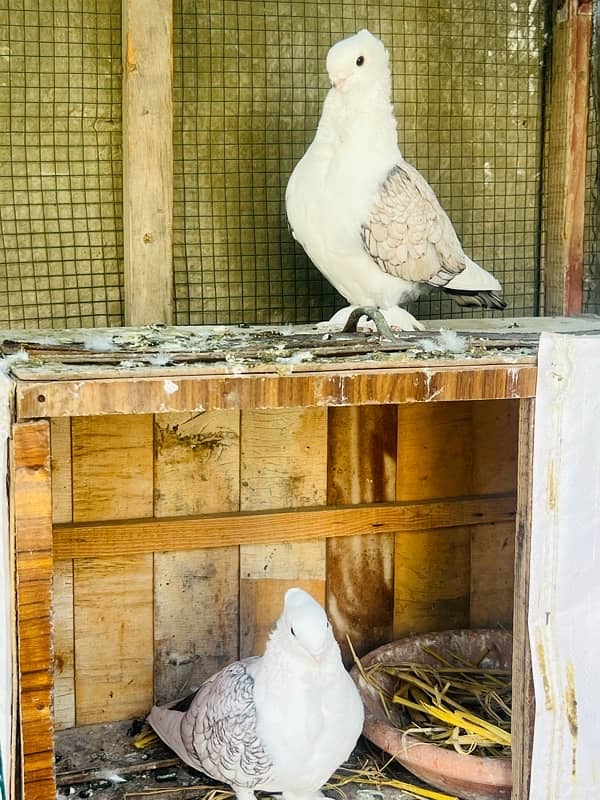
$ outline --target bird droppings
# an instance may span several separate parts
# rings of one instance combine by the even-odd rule
[[[179,391],[179,385],[176,383],[168,379],[166,379],[163,384],[163,389],[166,394],[171,395]]]
[[[575,682],[575,668],[573,662],[569,660],[566,666],[566,679],[565,702],[566,715],[570,733],[572,738],[572,764],[571,771],[572,777],[576,777],[577,767],[577,750],[579,726],[578,719],[578,706]]]

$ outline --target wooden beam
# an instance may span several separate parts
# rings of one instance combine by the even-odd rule
[[[123,9],[123,187],[125,286],[125,325],[173,322],[172,218],[173,208],[172,82],[172,0],[124,0]]]
[[[520,404],[518,474],[517,519],[515,550],[515,572],[513,634],[513,676],[512,759],[513,781],[512,797],[516,800],[528,800],[535,715],[535,702],[528,625],[531,534],[531,512],[533,461],[534,400],[523,400]]]
[[[470,400],[515,399],[534,396],[537,371],[535,363],[480,366],[468,366],[386,369],[374,369],[290,374],[212,375],[193,376],[163,374],[159,377],[79,380],[19,381],[17,385],[17,415],[19,419],[87,415],[192,412],[220,409],[255,409],[321,406],[338,406]]]
[[[11,457],[11,486],[16,562],[18,648],[20,743],[22,763],[22,788],[24,800],[50,799],[56,796],[54,768],[54,746],[52,716],[53,649],[51,627],[52,605],[52,503],[50,461],[50,434],[47,420],[13,425],[12,434]]]
[[[515,494],[496,495],[410,503],[385,503],[339,507],[311,508],[295,511],[278,511],[214,514],[197,517],[162,518],[54,525],[54,555],[55,559],[108,557],[156,552],[171,552],[213,547],[236,546],[242,544],[268,544],[363,534],[446,528],[514,519]]]
[[[545,202],[544,303],[544,314],[574,314],[582,311],[583,297],[583,245],[585,210],[585,193],[590,66],[590,50],[592,29],[591,2],[583,0],[562,0],[558,5],[553,29],[551,73],[547,122],[544,185]]]

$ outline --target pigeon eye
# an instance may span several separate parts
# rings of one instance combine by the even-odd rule
[[[361,66],[364,64],[364,56],[360,55],[356,60],[356,65],[360,67]]]

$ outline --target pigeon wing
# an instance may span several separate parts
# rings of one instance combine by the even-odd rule
[[[361,227],[364,246],[381,270],[404,280],[425,283],[435,286],[443,286],[465,269],[465,258],[462,247],[450,220],[441,206],[434,192],[421,174],[410,165],[405,162],[394,166],[381,186],[368,221]]]
[[[248,669],[249,660],[233,663],[215,675],[200,688],[189,709],[183,716],[181,722],[181,738],[186,751],[202,766],[202,770],[212,777],[236,786],[251,788],[270,786],[272,767],[271,761],[257,735],[257,713],[254,698],[254,680]]]

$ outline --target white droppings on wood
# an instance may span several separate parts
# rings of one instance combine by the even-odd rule
[[[163,388],[165,393],[169,395],[173,394],[179,391],[179,385],[176,383],[168,379],[166,379],[163,384]]]

